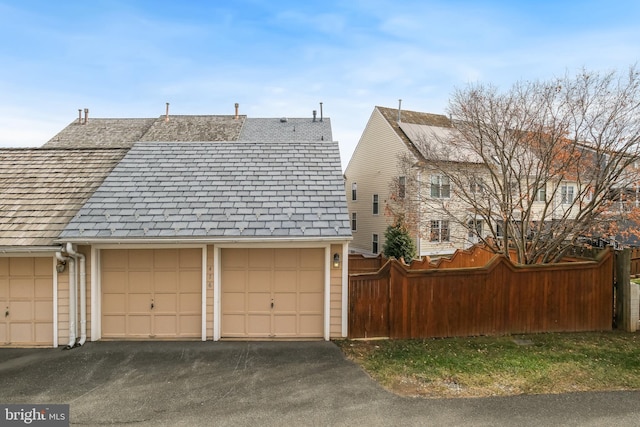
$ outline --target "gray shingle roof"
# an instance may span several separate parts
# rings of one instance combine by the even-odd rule
[[[52,244],[61,231],[127,151],[122,149],[78,149],[74,150],[20,149],[0,149],[0,246],[47,246]]]
[[[140,142],[135,145],[68,225],[61,235],[61,239],[95,241],[157,238],[250,239],[289,238],[350,238],[351,234],[337,142],[319,142],[313,141],[279,142],[256,141],[252,142],[186,142],[182,143]]]
[[[150,118],[124,119],[102,118],[90,118],[85,125],[76,120],[71,123],[47,142],[43,147],[46,148],[85,148],[108,147],[114,148],[121,147],[130,147],[144,135],[152,125],[156,119]]]
[[[330,118],[323,118],[323,122],[318,119],[314,122],[312,118],[288,118],[284,119],[272,118],[247,118],[242,128],[239,139],[247,141],[333,141]]]
[[[173,142],[196,141],[230,141],[237,140],[243,123],[246,117],[241,115],[237,119],[233,116],[225,115],[170,115],[169,120],[163,115],[157,118],[89,118],[87,122],[83,124],[77,120],[71,123],[46,143],[43,147],[48,148],[76,148],[117,147],[130,148],[135,142],[144,141],[160,141]]]

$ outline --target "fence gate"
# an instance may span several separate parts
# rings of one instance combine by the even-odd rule
[[[389,337],[389,296],[389,269],[384,273],[373,277],[369,276],[360,278],[356,275],[350,277],[349,284],[349,299],[350,303],[349,320],[349,338],[362,338]]]

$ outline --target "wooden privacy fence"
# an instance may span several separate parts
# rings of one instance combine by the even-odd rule
[[[631,250],[631,262],[630,273],[631,277],[635,277],[640,276],[640,248],[635,248]]]
[[[395,260],[389,260],[376,272],[349,274],[349,338],[387,337],[392,338],[422,338],[544,332],[606,330],[612,329],[613,301],[613,253],[608,249],[601,252],[594,261],[579,261],[529,266],[515,265],[504,256],[494,255],[481,267],[437,268],[430,264],[426,269],[411,268]]]

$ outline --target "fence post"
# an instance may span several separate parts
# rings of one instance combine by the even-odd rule
[[[616,312],[615,321],[618,329],[630,332],[635,332],[637,328],[637,319],[633,320],[631,317],[631,284],[630,279],[631,257],[631,250],[627,248],[620,251],[616,251],[615,263],[616,267]]]

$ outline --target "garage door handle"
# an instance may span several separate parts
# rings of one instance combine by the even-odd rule
[[[274,307],[274,303],[275,302],[271,301],[271,306],[272,310]]]
[[[152,301],[151,305],[151,309],[155,308],[154,307],[154,303]]]
[[[5,317],[8,317],[9,315],[9,309],[7,308],[5,312]]]

